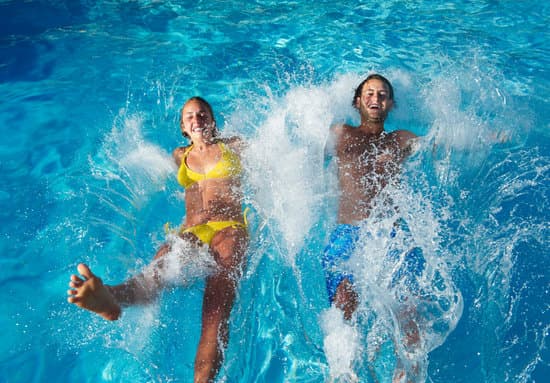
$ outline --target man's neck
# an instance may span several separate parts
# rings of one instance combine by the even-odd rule
[[[384,122],[382,121],[374,121],[362,120],[359,129],[365,133],[371,135],[381,135],[384,130]]]

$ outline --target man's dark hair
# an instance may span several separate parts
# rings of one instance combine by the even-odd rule
[[[388,98],[391,100],[395,99],[394,98],[394,93],[393,88],[389,80],[383,76],[375,73],[370,75],[364,80],[363,80],[355,90],[355,93],[352,102],[352,106],[356,107],[356,102],[357,98],[361,96],[362,90],[364,86],[369,80],[373,79],[377,79],[381,81],[387,85],[389,92]]]

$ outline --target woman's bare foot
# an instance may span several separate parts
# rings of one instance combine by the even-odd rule
[[[77,269],[83,278],[77,275],[72,275],[69,285],[72,288],[68,290],[68,302],[76,305],[82,308],[96,313],[107,320],[117,320],[121,313],[121,308],[107,286],[103,284],[102,280],[93,274],[89,268],[84,264],[78,264]]]

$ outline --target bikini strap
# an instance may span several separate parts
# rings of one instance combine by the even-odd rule
[[[243,218],[244,226],[247,227],[248,227],[248,224],[247,215],[250,209],[249,207],[246,207],[243,212]]]

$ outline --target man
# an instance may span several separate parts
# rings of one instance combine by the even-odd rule
[[[359,223],[369,218],[375,198],[387,184],[399,171],[400,165],[410,152],[412,142],[416,135],[407,130],[397,130],[389,133],[384,130],[384,123],[394,104],[394,94],[392,85],[386,78],[378,74],[371,74],[356,88],[352,104],[358,110],[361,120],[360,125],[356,127],[345,124],[332,126],[327,146],[327,154],[335,155],[337,167],[340,192],[338,212],[338,225],[331,235],[330,242],[325,250],[323,262],[327,278],[327,286],[330,302],[343,311],[345,319],[349,320],[357,308],[358,302],[357,294],[353,287],[353,276],[337,270],[337,264],[350,257],[359,238]]]

